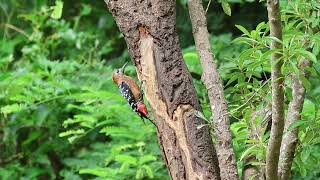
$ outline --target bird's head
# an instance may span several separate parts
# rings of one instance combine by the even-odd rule
[[[119,83],[119,79],[122,78],[120,77],[124,75],[124,71],[127,64],[127,62],[121,67],[123,68],[116,69],[113,74],[112,76],[112,80],[116,83],[118,84]]]

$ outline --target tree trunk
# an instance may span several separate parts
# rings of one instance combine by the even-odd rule
[[[228,113],[227,104],[224,95],[223,87],[213,57],[209,40],[209,34],[207,29],[207,25],[206,21],[205,12],[202,5],[202,0],[189,0],[188,3],[189,12],[191,19],[193,31],[193,34],[197,51],[200,58],[201,65],[203,70],[202,78],[201,78],[208,92],[211,108],[213,116],[211,121],[213,125],[215,134],[215,139],[216,141],[215,146],[217,153],[219,163],[220,171],[220,175],[222,179],[233,180],[238,179],[237,172],[236,160],[232,144],[232,135],[230,129],[230,123]]]
[[[192,84],[191,76],[187,69],[182,56],[175,25],[175,1],[171,0],[143,0],[139,1],[127,0],[105,0],[106,4],[113,15],[121,32],[123,33],[131,56],[136,66],[138,77],[142,83],[145,93],[146,98],[150,104],[154,118],[154,122],[157,127],[159,143],[161,147],[164,160],[167,166],[170,177],[175,180],[192,179],[220,179],[217,159],[209,132],[208,127],[198,128],[197,127],[204,124],[203,120],[195,116],[195,111],[201,111],[195,89]]]
[[[283,83],[284,79],[281,73],[281,67],[282,65],[281,54],[278,52],[272,54],[271,61],[272,73],[271,71],[272,91],[272,123],[270,137],[267,150],[266,165],[266,180],[278,180],[278,166],[280,150],[281,142],[283,133],[284,125],[284,98]],[[282,30],[280,12],[279,4],[279,0],[268,0],[267,3],[268,17],[270,25],[270,36],[276,38],[280,40],[282,39]],[[272,40],[271,49],[282,49],[282,44],[275,40]]]

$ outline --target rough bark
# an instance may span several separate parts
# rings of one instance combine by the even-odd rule
[[[281,73],[281,67],[283,63],[281,59],[281,54],[276,52],[272,54],[271,59],[272,68],[271,72],[272,90],[272,125],[271,130],[270,137],[267,150],[266,167],[266,180],[278,180],[278,166],[280,150],[281,142],[283,133],[284,125],[284,100],[283,83],[284,79]],[[267,3],[268,17],[270,25],[270,36],[282,40],[282,30],[280,12],[279,4],[279,0],[268,0]],[[282,45],[277,40],[273,40],[271,44],[271,49],[282,49]]]
[[[243,172],[243,180],[263,180],[261,176],[260,177],[260,173],[261,173],[259,168],[255,166],[246,166],[243,168],[245,168]]]
[[[207,25],[206,21],[205,12],[203,8],[201,0],[189,0],[188,5],[196,48],[198,53],[203,71],[202,78],[201,78],[208,92],[213,117],[211,118],[214,129],[216,141],[215,146],[217,153],[219,163],[220,171],[220,175],[222,179],[232,180],[233,179],[238,179],[235,155],[233,150],[232,143],[232,137],[230,129],[230,123],[228,114],[227,105],[224,95],[223,87],[220,78],[211,50],[209,39],[209,34],[207,29]]]
[[[177,180],[190,179],[220,179],[217,159],[209,132],[207,127],[197,129],[197,126],[205,124],[203,120],[195,116],[195,111],[201,111],[195,89],[192,84],[191,76],[187,69],[182,56],[175,25],[175,1],[171,0],[142,0],[138,1],[126,0],[105,0],[106,4],[113,15],[120,30],[124,35],[130,54],[136,66],[138,77],[142,83],[146,99],[147,99],[152,110],[154,122],[157,127],[159,144],[171,179]]]
[[[301,116],[300,114],[302,110],[304,101],[305,93],[305,89],[301,80],[300,81],[296,74],[292,74],[292,95],[293,99],[289,104],[287,119],[285,125],[285,136],[283,137],[280,154],[279,172],[279,179],[284,180],[290,179],[291,175],[291,168],[296,148],[296,145],[298,141],[298,128],[296,128],[289,130],[290,125],[296,121],[300,120]],[[305,68],[311,65],[311,62],[307,60],[303,60],[300,64],[300,70],[303,76],[308,77],[309,75],[305,70]]]

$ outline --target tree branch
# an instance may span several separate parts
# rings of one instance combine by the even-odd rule
[[[209,39],[209,34],[207,28],[205,13],[201,0],[189,0],[188,2],[189,12],[192,24],[193,32],[196,48],[197,49],[203,71],[202,79],[207,89],[213,115],[212,122],[214,129],[215,133],[216,141],[215,147],[217,152],[220,170],[220,175],[222,179],[229,179],[227,180],[237,179],[238,175],[237,174],[236,160],[232,145],[232,134],[231,136],[229,117],[227,111],[227,104],[224,97],[223,87],[212,55]]]
[[[10,163],[15,160],[23,158],[23,153],[17,153],[19,154],[15,154],[5,159],[0,159],[0,165],[3,166],[9,163]]]
[[[293,99],[289,104],[287,119],[285,125],[285,136],[283,137],[280,154],[280,158],[279,171],[278,173],[281,180],[290,179],[291,173],[291,168],[298,140],[298,127],[291,130],[288,129],[292,123],[296,122],[296,121],[300,120],[304,101],[305,93],[305,89],[302,83],[299,79],[296,74],[292,74],[292,95]],[[304,77],[308,77],[309,75],[305,70],[305,68],[310,66],[311,62],[307,60],[303,60],[299,65],[300,71]]]
[[[283,63],[281,58],[281,54],[276,52],[272,54],[271,58],[272,70],[271,74],[272,88],[272,124],[270,137],[268,145],[266,161],[266,180],[277,180],[278,178],[277,171],[278,173],[278,166],[280,150],[281,142],[283,133],[284,125],[284,98],[283,83],[284,79],[281,73],[281,67]],[[279,4],[279,0],[267,0],[268,17],[270,25],[270,36],[276,38],[280,40],[282,39],[282,32],[280,12]],[[282,49],[282,44],[274,39],[271,44],[271,49]]]

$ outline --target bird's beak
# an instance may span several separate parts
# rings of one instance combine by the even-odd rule
[[[125,72],[124,71],[128,62],[127,62],[122,66],[121,71],[121,72]]]

